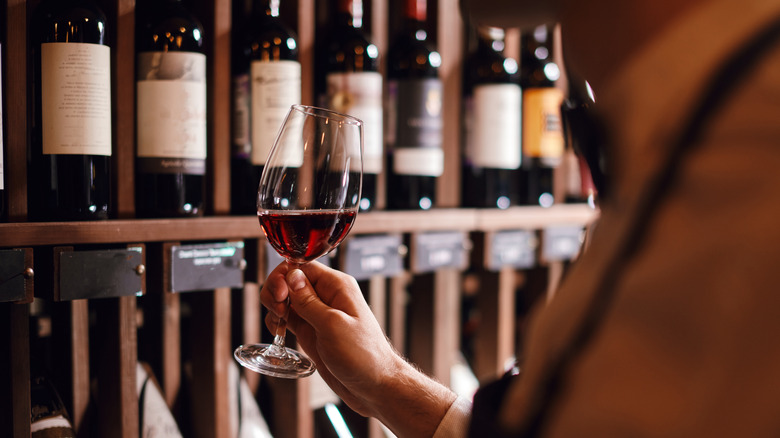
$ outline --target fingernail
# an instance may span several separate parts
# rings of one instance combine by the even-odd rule
[[[306,278],[304,273],[299,269],[294,269],[288,273],[286,278],[289,287],[294,291],[296,291],[304,288],[306,283]]]

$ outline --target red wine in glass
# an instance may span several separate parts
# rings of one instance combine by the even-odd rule
[[[263,230],[271,246],[286,259],[298,263],[304,263],[312,261],[328,253],[338,245],[348,233],[353,223],[356,213],[352,210],[330,210],[308,211],[275,211],[259,213],[259,220]]]
[[[362,177],[363,121],[351,116],[325,109],[294,104],[287,115],[264,167],[257,190],[257,209],[259,222],[271,246],[287,261],[290,269],[298,268],[332,251],[348,234],[356,218],[361,197]],[[286,378],[298,378],[310,375],[317,369],[313,362],[302,353],[284,345],[287,316],[285,312],[274,331],[274,341],[270,343],[241,345],[234,352],[234,357],[244,367],[263,374]]]

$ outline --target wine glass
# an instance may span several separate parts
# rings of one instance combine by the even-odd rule
[[[357,215],[361,195],[362,169],[363,122],[356,118],[325,109],[294,104],[287,114],[262,172],[257,195],[257,208],[259,221],[270,244],[287,261],[291,268],[299,267],[332,251],[348,234]],[[285,346],[286,314],[278,324],[272,344],[255,344],[238,346],[233,355],[241,365],[259,373],[286,378],[308,377],[315,369],[313,362],[301,353]]]

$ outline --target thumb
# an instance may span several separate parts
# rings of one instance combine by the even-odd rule
[[[287,273],[286,279],[289,289],[290,304],[297,314],[313,326],[316,327],[327,318],[327,312],[332,309],[322,301],[303,272],[299,269],[293,269]]]

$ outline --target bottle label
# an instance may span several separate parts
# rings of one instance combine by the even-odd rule
[[[438,78],[391,81],[388,86],[388,95],[389,99],[387,141],[392,147],[393,158],[393,172],[399,174],[433,176],[438,177],[443,173],[444,159],[442,148],[442,83]]]
[[[466,103],[466,159],[475,167],[506,169],[516,169],[520,167],[521,161],[521,120],[520,115],[522,95],[519,85],[515,84],[488,84],[474,87],[473,96]]]
[[[188,52],[143,52],[138,55],[137,76],[137,151],[139,171],[151,173],[170,173],[205,174],[205,161],[207,152],[206,127],[206,58],[204,54]]]
[[[233,156],[242,159],[249,159],[251,154],[250,123],[251,112],[250,108],[251,102],[251,83],[249,74],[241,74],[233,77],[233,109],[232,132]]]
[[[104,45],[81,43],[42,43],[41,48],[42,148],[43,154],[66,154],[111,156],[112,151],[111,126],[111,97],[110,48]]]
[[[540,158],[544,161],[549,161],[549,165],[554,166],[560,161],[564,151],[564,141],[560,109],[563,99],[563,91],[553,87],[547,88],[526,88],[523,94],[523,146],[525,155],[532,157]]]
[[[335,111],[353,116],[363,121],[363,135],[364,139],[363,152],[363,173],[377,174],[382,171],[383,132],[382,77],[379,72],[350,72],[348,73],[331,73],[327,75],[327,106]]]
[[[257,165],[264,165],[291,105],[301,103],[301,64],[296,61],[253,61],[251,65],[251,116],[252,164]]]

